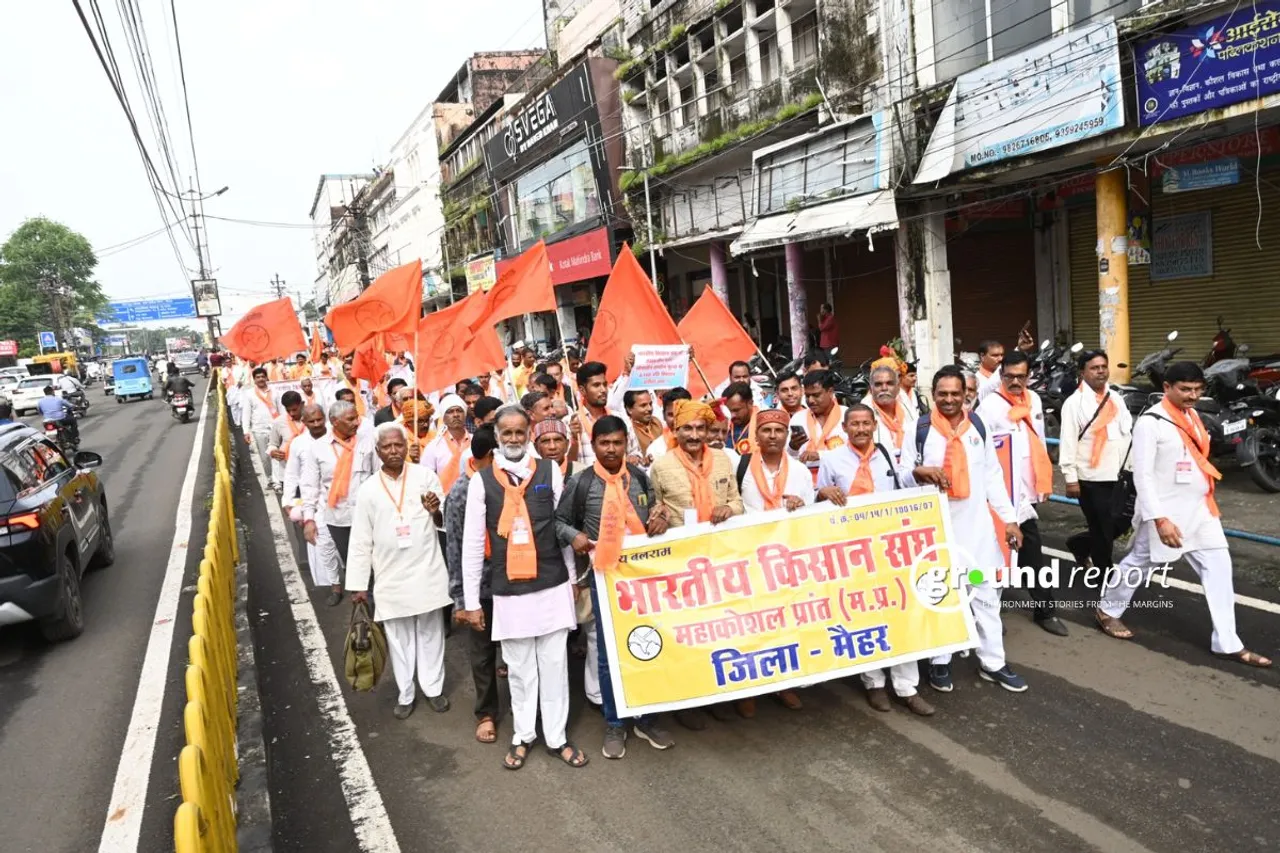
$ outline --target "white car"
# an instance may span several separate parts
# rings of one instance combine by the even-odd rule
[[[10,391],[9,395],[15,414],[20,416],[29,410],[33,412],[37,410],[38,402],[44,395],[44,388],[52,384],[57,388],[56,384],[50,376],[35,376],[21,379],[15,387]],[[60,392],[54,391],[60,396]]]
[[[7,375],[0,375],[0,397],[10,398],[12,391],[18,384],[22,377],[12,374]]]

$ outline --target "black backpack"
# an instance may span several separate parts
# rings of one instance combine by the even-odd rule
[[[751,462],[752,454],[748,453],[741,456],[736,471],[736,477],[739,493],[741,494],[743,483]],[[897,468],[893,461],[892,457],[884,446],[877,442],[876,447],[884,457],[889,466],[889,470],[894,480],[894,489],[901,489],[902,485],[897,472]]]

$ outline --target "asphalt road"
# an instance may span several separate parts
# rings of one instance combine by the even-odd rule
[[[870,710],[856,678],[802,690],[805,708],[797,713],[762,699],[756,719],[714,724],[697,734],[669,723],[679,745],[662,753],[633,737],[621,762],[601,758],[601,718],[582,698],[580,660],[574,666],[570,736],[592,756],[588,768],[572,770],[537,748],[524,769],[513,774],[500,765],[512,728],[504,715],[498,746],[474,741],[473,692],[462,646],[449,640],[446,689],[454,708],[434,715],[422,700],[407,722],[393,719],[394,681],[389,676],[374,694],[353,695],[343,682],[341,702],[313,684],[298,617],[317,616],[332,667],[338,672],[348,610],[324,607],[321,594],[291,598],[279,573],[252,569],[276,561],[265,506],[256,499],[242,508],[250,525],[251,599],[268,732],[277,851],[450,850],[716,851],[721,850],[1178,851],[1271,850],[1280,836],[1274,793],[1280,782],[1280,737],[1276,729],[1280,671],[1259,672],[1215,659],[1208,653],[1209,623],[1202,597],[1175,587],[1139,595],[1155,605],[1132,610],[1125,621],[1139,633],[1135,642],[1112,641],[1091,627],[1087,609],[1068,613],[1072,635],[1062,640],[1035,628],[1025,611],[1005,613],[1009,661],[1031,683],[1028,693],[1012,695],[977,679],[974,658],[956,661],[956,691],[946,696],[921,686],[939,714],[924,721],[899,708],[886,715]],[[1280,658],[1280,614],[1239,606],[1239,632],[1254,650]],[[1236,592],[1276,602],[1276,590],[1242,578]],[[354,722],[355,739],[334,729],[336,706]],[[1047,542],[1060,548],[1070,524],[1047,526]],[[369,832],[380,813],[390,823],[392,838]],[[369,780],[349,760],[349,749],[368,760]],[[1174,576],[1194,581],[1184,566]]]
[[[0,848],[8,853],[77,853],[98,850],[163,578],[173,545],[174,513],[198,425],[175,422],[160,399],[117,405],[98,385],[89,387],[91,410],[81,423],[82,449],[100,452],[105,460],[100,472],[107,491],[116,541],[116,565],[85,576],[83,587],[87,627],[82,637],[53,647],[45,643],[32,625],[0,629]],[[175,673],[186,658],[179,652],[171,656],[163,731],[157,747],[151,794],[156,807],[147,809],[152,835],[138,849],[164,850],[158,832],[171,825],[176,787],[174,736],[180,733],[180,700]],[[186,642],[190,616],[175,627],[175,644]],[[204,383],[197,378],[197,400],[203,400]],[[194,501],[196,514],[204,512],[201,500]],[[189,594],[178,612],[189,611]]]

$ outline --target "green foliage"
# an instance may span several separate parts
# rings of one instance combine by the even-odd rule
[[[734,4],[738,0],[717,0],[715,8],[716,12],[722,11]]]
[[[637,95],[634,90],[628,89],[623,89],[621,92],[621,99],[625,104],[630,105],[635,99]]]
[[[93,276],[97,261],[91,245],[85,237],[61,224],[42,217],[25,220],[0,249],[0,337],[22,340],[34,339],[41,326],[64,332],[81,318],[95,318],[108,301]],[[55,315],[55,292],[61,297],[56,303],[59,312]]]
[[[676,46],[680,40],[684,37],[687,32],[687,26],[682,23],[673,26],[665,39],[659,42],[655,47],[655,52],[664,52]]]
[[[631,53],[626,47],[619,45],[609,45],[605,47],[603,52],[606,58],[623,63],[631,60]]]
[[[629,79],[634,73],[643,68],[646,57],[642,57],[625,60],[615,70],[613,75],[616,80],[621,81]]]

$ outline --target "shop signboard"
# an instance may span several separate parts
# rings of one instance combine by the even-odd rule
[[[0,356],[15,356],[18,354],[19,348],[18,342],[13,340],[4,340],[0,342]]]
[[[1116,23],[1109,20],[1073,30],[958,77],[929,141],[914,183],[933,183],[954,172],[1053,149],[1119,129],[1124,126],[1124,104]]]
[[[575,237],[547,244],[547,253],[554,285],[562,285],[597,277],[608,276],[612,269],[612,257],[607,227],[602,227]],[[500,277],[507,267],[514,262],[514,258],[497,261],[496,274]]]
[[[1240,166],[1238,158],[1225,158],[1220,160],[1205,163],[1182,166],[1165,170],[1162,176],[1162,190],[1165,194],[1206,189],[1237,184],[1240,178]]]
[[[204,318],[221,316],[220,299],[216,280],[212,279],[192,280],[192,286],[195,299],[196,316]]]
[[[597,119],[591,115],[595,108],[588,63],[582,62],[550,88],[526,97],[515,109],[503,126],[485,146],[485,155],[490,175],[494,180],[502,181],[521,171],[572,137],[577,137],[589,121],[594,123]]]
[[[1205,277],[1213,274],[1212,231],[1212,213],[1207,211],[1164,217],[1156,217],[1153,221],[1153,230],[1150,276],[1152,281]]]
[[[496,281],[496,268],[494,255],[491,253],[486,255],[470,259],[466,263],[466,276],[468,292],[473,293],[479,290],[489,291]]]
[[[1280,91],[1280,0],[1257,0],[1250,4],[1239,4],[1228,14],[1141,42],[1133,49],[1140,125],[1146,126],[1256,99]]]

